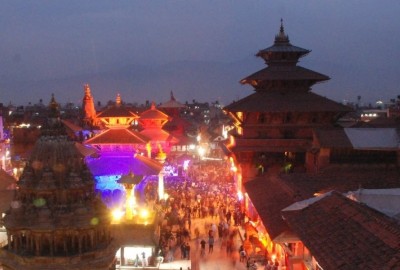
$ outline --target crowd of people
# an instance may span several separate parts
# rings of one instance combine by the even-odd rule
[[[215,248],[220,248],[235,265],[237,261],[244,263],[248,269],[256,269],[256,261],[249,256],[251,252],[239,244],[242,241],[236,241],[239,232],[239,228],[244,227],[245,217],[243,202],[238,200],[233,174],[225,163],[216,161],[191,166],[179,176],[168,176],[164,178],[164,186],[167,197],[161,200],[157,199],[158,178],[147,182],[143,194],[147,204],[152,206],[157,212],[159,229],[159,241],[157,249],[157,253],[164,263],[180,260],[191,260],[191,251],[198,252],[199,259],[203,259],[213,254]],[[278,270],[277,264],[269,261],[265,257],[265,270]],[[246,238],[246,232],[243,237]]]
[[[177,259],[190,259],[191,242],[195,244],[196,250],[202,259],[208,254],[212,254],[216,245],[225,250],[227,255],[234,261],[239,260],[239,248],[234,240],[238,233],[238,226],[243,224],[245,216],[244,210],[237,196],[233,175],[226,163],[216,161],[192,166],[180,176],[165,177],[165,192],[169,195],[166,199],[154,203],[159,217],[159,255],[163,257],[165,262],[170,262]],[[147,198],[153,198],[157,188],[157,181],[148,184],[146,188]]]

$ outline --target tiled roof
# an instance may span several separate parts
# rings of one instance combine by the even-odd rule
[[[93,147],[89,146],[86,146],[80,143],[76,142],[75,141],[75,146],[79,152],[80,153],[85,157],[98,154],[98,150]]]
[[[314,130],[315,137],[319,145],[318,144],[319,147],[328,148],[353,148],[352,144],[345,133],[343,128],[337,128],[333,129],[318,129]]]
[[[172,127],[179,126],[177,127],[182,127],[184,129],[188,127],[193,125],[194,124],[185,119],[180,117],[172,117],[164,126],[164,128]]]
[[[178,141],[179,140],[164,130],[159,128],[149,128],[141,131],[140,133],[148,138],[152,141],[164,142],[168,142],[177,143]]]
[[[146,144],[149,140],[148,138],[141,134],[137,132],[124,128],[111,128],[113,129],[108,129],[101,133],[91,138],[84,142],[86,144],[96,145],[101,144]]]
[[[140,114],[140,120],[168,120],[169,118],[170,117],[166,114],[157,109],[156,109],[154,105],[152,105],[151,108],[145,111]]]
[[[114,105],[104,110],[97,115],[98,118],[117,117],[122,117],[139,118],[139,116],[137,115],[132,111],[128,108],[122,105],[116,106],[118,105]]]
[[[298,80],[319,81],[323,81],[331,79],[329,77],[320,73],[298,66],[282,65],[284,66],[269,66],[259,71],[254,73],[243,79],[240,81],[243,85],[252,81],[279,81],[283,80],[287,81]]]
[[[170,100],[158,106],[160,108],[183,108],[187,107],[183,104],[173,99]]]
[[[256,92],[248,96],[225,107],[224,109],[228,111],[235,112],[241,111],[242,112],[311,112],[348,112],[353,110],[348,107],[311,92],[299,92],[293,91],[282,93],[278,91],[266,91],[264,92]]]
[[[282,213],[289,225],[297,234],[305,245],[311,252],[323,269],[328,270],[346,269],[353,270],[358,269],[362,270],[375,269],[400,269],[400,225],[392,219],[377,211],[364,205],[349,199],[337,192],[332,193],[300,210],[282,211]]]
[[[300,195],[303,200],[311,197],[316,193],[323,193],[332,190],[336,190],[342,192],[346,192],[359,189],[359,188],[374,189],[400,188],[400,172],[397,168],[383,165],[366,164],[368,165],[331,165],[321,170],[316,174],[294,173],[286,174],[282,174],[278,177],[283,181]]]
[[[285,232],[289,231],[289,228],[281,216],[281,210],[295,202],[295,194],[289,189],[280,183],[278,178],[266,176],[268,177],[258,177],[244,184],[245,189],[259,216],[271,239],[275,239],[276,238]]]
[[[289,43],[287,44],[282,45],[278,44],[274,44],[274,45],[264,49],[260,50],[257,54],[257,56],[272,52],[296,52],[304,55],[309,53],[311,51],[297,46],[292,45]]]
[[[170,100],[160,105],[159,108],[183,108],[187,106],[181,103],[176,100],[172,91],[171,90],[170,96]]]
[[[83,130],[83,128],[74,124],[74,123],[68,120],[61,120],[62,123],[68,128],[74,132],[78,132]]]

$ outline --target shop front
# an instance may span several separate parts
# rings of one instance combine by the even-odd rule
[[[154,251],[153,247],[139,246],[123,246],[116,252],[116,269],[130,269],[133,267],[141,267],[139,268],[147,267],[156,266],[157,263],[153,256],[155,251]]]

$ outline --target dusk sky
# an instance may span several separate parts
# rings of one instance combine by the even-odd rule
[[[283,18],[285,30],[292,44],[313,51],[301,60],[299,65],[329,76],[332,80],[313,86],[313,92],[337,101],[347,100],[356,102],[359,95],[362,103],[372,103],[378,100],[388,101],[400,95],[400,0],[364,0],[354,1],[346,0],[324,1],[310,0],[274,1],[202,0],[198,1],[146,0],[112,1],[95,0],[41,1],[0,1],[0,103],[22,105],[38,102],[42,98],[47,104],[53,92],[60,103],[71,102],[80,104],[83,96],[83,83],[89,83],[96,101],[115,100],[116,93],[120,93],[124,101],[142,103],[146,100],[161,102],[168,101],[171,90],[179,102],[196,100],[202,102],[219,100],[224,105],[253,93],[252,87],[239,84],[241,79],[265,67],[263,60],[254,56],[261,49],[271,46]]]

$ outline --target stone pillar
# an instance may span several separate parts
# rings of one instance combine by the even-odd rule
[[[124,247],[125,246],[121,246],[121,250],[120,254],[121,258],[120,260],[121,262],[121,266],[124,266],[125,264],[124,248]]]
[[[40,236],[39,238],[36,234],[35,237],[35,254],[36,256],[40,256],[41,255],[40,248]]]
[[[49,237],[50,254],[52,257],[54,254],[54,236],[52,233]]]
[[[64,236],[63,237],[63,244],[64,254],[68,255],[68,247],[67,242]]]
[[[94,232],[92,229],[90,232],[90,249],[93,249],[95,245]]]
[[[18,250],[18,244],[19,238],[18,240],[18,235],[13,235],[13,246],[14,252],[16,252],[17,254]]]
[[[78,236],[78,251],[80,255],[82,252],[82,239],[83,241],[82,236]]]
[[[8,250],[11,251],[12,247],[12,243],[11,238],[12,238],[10,234],[11,233],[7,233],[7,238],[8,246]]]
[[[35,238],[33,234],[32,234],[30,238],[30,250],[33,254],[35,250]]]
[[[22,234],[20,234],[22,233],[18,234],[18,250],[21,250],[23,246],[22,239]]]
[[[58,246],[59,242],[58,244],[58,239],[56,235],[53,236],[54,249],[54,253],[57,254],[58,252]]]

